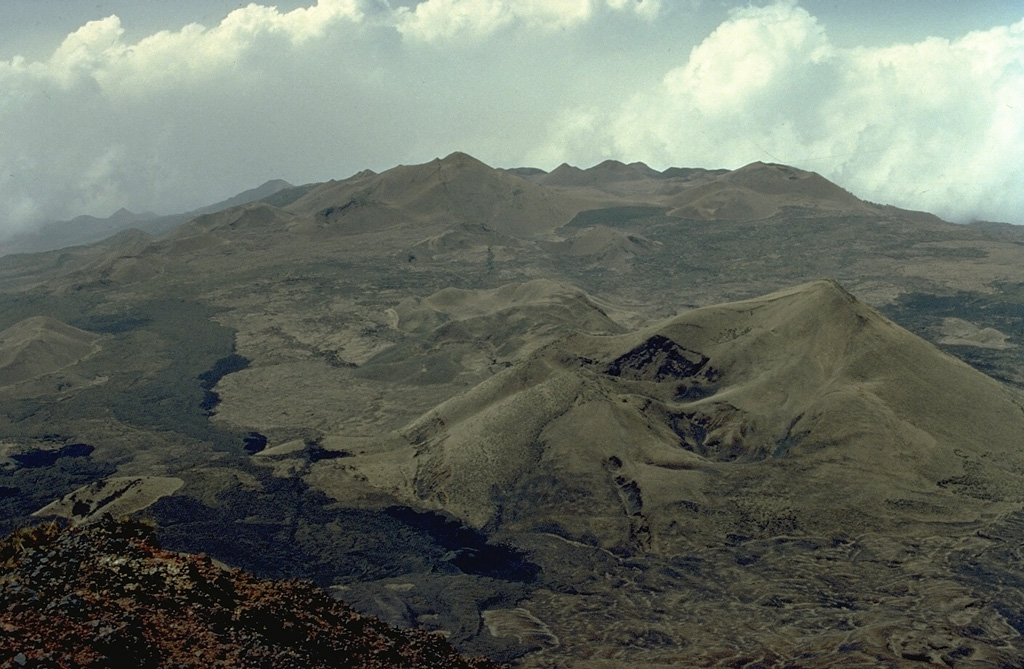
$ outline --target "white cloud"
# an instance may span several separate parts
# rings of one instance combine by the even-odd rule
[[[655,18],[661,10],[661,0],[607,0],[607,5],[614,10],[623,11],[633,11],[639,16],[649,20]]]
[[[638,16],[649,20],[656,16],[660,8],[660,0],[425,0],[412,9],[402,8],[397,9],[397,28],[403,36],[415,41],[430,42],[444,41],[460,38],[472,40],[482,39],[501,29],[517,24],[530,28],[554,31],[574,27],[590,19],[597,10],[608,9],[620,12],[633,12]]]
[[[459,34],[467,34],[474,38],[483,37],[511,23],[514,18],[508,4],[499,0],[429,0],[418,5],[413,9],[401,8],[398,29],[403,35],[424,41],[433,41],[450,38]]]
[[[357,0],[322,0],[317,5],[283,13],[274,8],[252,4],[232,12],[211,29],[194,23],[175,31],[163,31],[128,44],[117,15],[90,22],[68,35],[47,60],[31,63],[20,57],[0,64],[0,204],[0,237],[42,219],[67,218],[84,212],[103,216],[125,205],[174,211],[225,196],[223,181],[250,187],[253,180],[281,174],[241,176],[254,170],[229,164],[240,159],[251,162],[268,141],[247,134],[268,132],[266,125],[280,119],[258,119],[252,110],[266,108],[266,98],[288,91],[263,89],[268,85],[285,85],[294,69],[319,70],[318,56],[335,57],[345,49],[333,46],[326,37],[358,33],[365,15]]]
[[[756,160],[775,160],[813,169],[872,200],[931,210],[956,220],[987,218],[1024,222],[1024,159],[1020,154],[1024,132],[1024,23],[972,33],[954,41],[935,38],[882,48],[837,48],[815,18],[791,1],[772,5],[740,9],[690,53],[687,62],[669,71],[656,89],[635,94],[628,102],[610,109],[585,109],[566,116],[552,127],[550,140],[533,154],[543,160],[572,150],[587,132],[594,146],[611,147],[590,159],[625,156],[659,165],[737,166]],[[590,118],[586,128],[579,128],[578,118]],[[594,138],[593,128],[604,128],[601,138]]]
[[[255,58],[264,56],[259,51],[268,47],[300,47],[308,41],[323,38],[326,32],[340,23],[357,23],[364,17],[357,0],[321,0],[317,5],[281,13],[276,8],[254,4],[232,11],[218,26],[208,29],[198,24],[190,24],[177,31],[161,31],[132,45],[124,43],[120,19],[116,15],[88,23],[65,40],[40,72],[53,76],[64,85],[70,85],[75,77],[94,78],[108,94],[118,96],[138,94],[149,89],[193,85],[196,81],[214,79],[228,71],[241,70]]]

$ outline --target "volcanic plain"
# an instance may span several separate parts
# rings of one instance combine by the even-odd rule
[[[131,514],[151,520],[165,549],[197,552],[264,577],[309,579],[359,610],[400,626],[442,631],[460,651],[523,667],[601,666],[1020,666],[1024,659],[1024,394],[1024,231],[1001,223],[953,225],[928,214],[863,201],[818,175],[783,165],[756,163],[736,170],[668,169],[609,161],[588,169],[496,169],[458,152],[428,163],[280,190],[257,201],[194,217],[161,237],[130,229],[91,245],[0,258],[0,530],[59,515],[74,523]]]

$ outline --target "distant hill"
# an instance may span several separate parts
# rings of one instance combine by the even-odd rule
[[[686,190],[671,199],[673,214],[681,217],[710,220],[756,220],[769,218],[786,208],[861,214],[872,214],[875,208],[817,174],[782,165],[757,162],[715,177],[702,184]]]
[[[381,174],[363,173],[344,181],[324,184],[287,207],[290,211],[303,215],[316,215],[321,225],[358,232],[382,225],[397,225],[400,221],[442,219],[453,222],[482,224],[497,231],[523,235],[539,232],[550,226],[552,221],[568,220],[578,207],[572,198],[559,197],[543,188],[512,173],[494,169],[464,153],[455,153],[422,165],[396,167]]]
[[[294,188],[292,184],[280,179],[268,181],[257,187],[243,192],[235,196],[211,205],[190,211],[188,215],[192,217],[203,214],[211,213],[265,199],[273,196],[283,190]]]
[[[170,231],[178,225],[198,215],[214,212],[270,197],[284,190],[295,188],[284,180],[272,180],[223,201],[185,213],[169,215],[158,215],[151,212],[137,214],[122,208],[107,218],[100,218],[84,215],[70,220],[47,223],[37,230],[0,242],[0,256],[16,253],[33,253],[93,243],[106,238],[123,230],[134,228],[158,236]]]

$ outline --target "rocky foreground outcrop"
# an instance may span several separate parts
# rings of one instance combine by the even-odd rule
[[[494,667],[488,660],[463,658],[442,636],[415,630],[397,630],[372,617],[363,616],[309,583],[260,580],[245,572],[219,566],[207,557],[169,552],[159,547],[149,526],[133,522],[116,522],[108,518],[82,528],[48,524],[18,531],[0,542],[0,667],[444,667]]]

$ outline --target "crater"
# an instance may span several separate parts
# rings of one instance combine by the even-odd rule
[[[654,335],[640,345],[613,361],[606,371],[607,375],[638,381],[655,381],[696,379],[700,376],[709,381],[717,380],[718,374],[708,367],[709,358],[700,353],[685,348],[668,338],[661,335]]]

